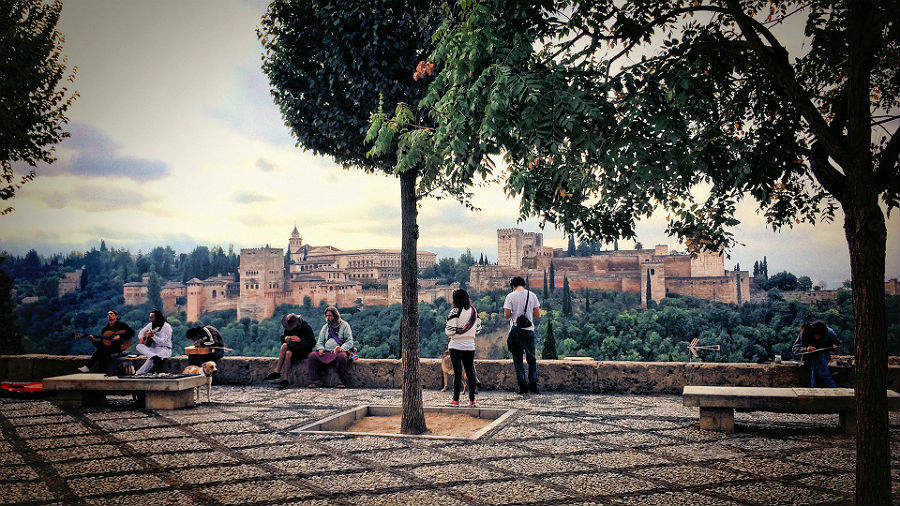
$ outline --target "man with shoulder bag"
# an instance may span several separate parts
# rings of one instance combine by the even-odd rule
[[[504,315],[510,322],[510,329],[507,342],[512,357],[517,379],[519,394],[539,393],[536,375],[536,363],[534,327],[534,319],[540,316],[540,303],[536,295],[525,288],[526,283],[523,278],[516,276],[511,281],[512,292],[507,295],[504,304]],[[526,379],[523,361],[523,353],[528,365],[528,374]]]

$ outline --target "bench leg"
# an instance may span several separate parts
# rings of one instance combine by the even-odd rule
[[[729,433],[734,433],[734,408],[708,408],[700,407],[700,429],[707,430],[711,430]]]
[[[840,425],[844,433],[850,435],[856,435],[856,415],[855,411],[841,411],[839,414]]]
[[[146,409],[161,410],[168,410],[194,406],[194,389],[179,391],[148,391],[145,395],[145,405]]]

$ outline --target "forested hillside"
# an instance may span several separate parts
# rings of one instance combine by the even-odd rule
[[[594,290],[570,292],[563,286],[551,294],[539,291],[544,315],[537,324],[537,349],[543,350],[548,325],[552,326],[557,355],[588,356],[603,360],[680,361],[688,359],[687,343],[697,337],[703,345],[720,345],[722,350],[700,352],[704,361],[743,362],[770,361],[777,353],[790,360],[789,349],[800,323],[807,318],[823,319],[837,332],[843,343],[841,353],[853,353],[851,292],[841,291],[836,299],[807,304],[783,299],[773,293],[768,301],[740,306],[674,296],[642,311],[638,294]],[[165,247],[137,255],[102,247],[86,253],[42,259],[33,251],[24,257],[6,259],[0,267],[14,278],[16,303],[27,297],[38,297],[36,302],[15,306],[14,320],[28,352],[75,354],[91,352],[92,346],[76,335],[100,331],[108,308],[121,311],[121,319],[136,329],[145,324],[154,303],[125,307],[121,285],[148,272],[155,280],[202,278],[236,271],[238,258],[233,251],[202,247],[178,256]],[[218,326],[234,355],[273,356],[280,346],[280,316],[288,312],[301,313],[317,331],[323,324],[323,307],[281,305],[274,317],[258,322],[237,318],[234,310],[203,314],[202,323]],[[400,305],[354,308],[341,308],[346,320],[352,325],[360,355],[371,358],[398,358]],[[501,358],[504,354],[507,322],[503,317],[502,305],[506,292],[472,293],[472,300],[484,323],[479,358]],[[440,357],[447,340],[442,329],[450,306],[441,298],[433,304],[420,304],[421,351],[424,357]],[[900,297],[886,298],[890,354],[900,354]],[[480,261],[465,253],[459,260],[443,258],[432,274],[458,281],[466,266]],[[83,289],[58,297],[56,283],[62,273],[84,266]],[[182,313],[167,316],[175,331],[175,353],[181,353],[187,343],[184,336],[190,323]]]

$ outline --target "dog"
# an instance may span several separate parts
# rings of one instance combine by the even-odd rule
[[[217,367],[214,361],[208,361],[199,366],[193,365],[186,367],[181,374],[202,375],[206,377],[207,402],[211,402],[210,390],[211,388],[212,374],[217,371]],[[202,385],[195,388],[195,402],[200,402],[200,391]]]

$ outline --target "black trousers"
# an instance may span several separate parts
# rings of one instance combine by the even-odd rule
[[[112,355],[120,353],[121,349],[120,345],[116,344],[112,346],[106,346],[100,340],[91,342],[97,348],[88,361],[86,365],[91,372],[95,372],[108,373],[112,360]]]
[[[450,356],[454,372],[454,389],[453,400],[458,402],[460,394],[462,380],[461,375],[463,368],[465,369],[469,397],[470,401],[475,401],[476,378],[474,368],[474,360],[475,350],[462,350],[450,349]]]

